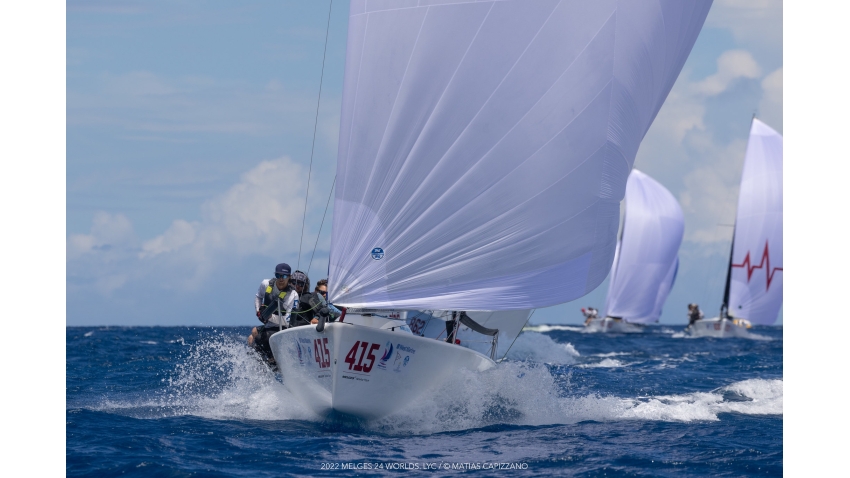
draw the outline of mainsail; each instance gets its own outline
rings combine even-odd
[[[752,124],[743,167],[731,257],[727,282],[728,293],[727,312],[731,317],[744,318],[755,324],[769,325],[776,321],[783,297],[783,174],[782,170],[783,152],[783,138],[776,131],[754,118]]]
[[[672,286],[678,262],[677,255],[684,233],[684,218],[682,210],[674,196],[662,185],[647,175],[635,169],[631,173],[627,182],[625,198],[625,216],[622,235],[617,248],[617,257],[612,268],[606,304],[606,315],[620,318],[633,323],[655,323],[660,316],[661,308]]]
[[[712,1],[644,0],[463,0],[351,1],[329,272],[330,301],[346,307],[455,310],[505,310],[538,308],[573,300],[596,288],[607,275],[612,262],[618,226],[619,204],[639,145],[673,85],[702,27]]]

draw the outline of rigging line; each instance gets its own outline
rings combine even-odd
[[[517,336],[516,336],[501,359],[497,362],[501,363],[505,358],[517,339],[522,332],[522,328],[520,332]],[[533,315],[536,311],[534,308],[523,326],[523,328],[527,325]]]
[[[308,170],[308,180],[305,198],[304,212],[302,218],[302,225],[297,265],[296,270],[300,269],[300,261],[302,249],[308,199],[314,151],[317,128],[317,124],[323,81],[323,75],[325,63],[330,20],[333,0],[330,0],[328,17],[326,31],[326,36],[323,54],[322,66],[320,79],[319,92],[317,103],[317,107],[314,124],[314,131],[311,149],[310,164]]]
[[[309,277],[309,273],[313,260],[317,247],[320,236],[329,206],[330,200],[333,195],[333,191],[335,186],[336,176],[334,178],[327,202],[326,206],[320,226],[317,236],[316,242],[314,246],[313,252],[311,256],[310,262],[307,269],[307,274]]]

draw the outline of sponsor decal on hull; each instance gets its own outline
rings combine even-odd
[[[304,356],[304,352],[302,349],[302,344],[304,344],[303,347],[306,347],[308,357],[312,352],[309,345],[310,343],[309,339],[300,338],[300,337],[295,340],[296,350],[297,348],[297,354],[299,365],[305,365]]]
[[[377,366],[379,369],[386,370],[387,362],[392,357],[394,348],[391,342],[388,341],[385,346],[385,350]]]
[[[396,357],[394,362],[393,371],[398,373],[403,372],[406,368],[410,361],[410,357],[417,351],[411,347],[398,343]]]

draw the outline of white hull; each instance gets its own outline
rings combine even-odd
[[[350,323],[330,323],[320,334],[314,325],[291,328],[274,334],[270,339],[271,348],[283,378],[284,385],[295,397],[321,417],[325,417],[335,412],[364,419],[376,419],[399,410],[428,390],[438,387],[457,369],[464,368],[476,371],[484,371],[496,365],[488,357],[469,349],[440,341],[416,336],[398,327],[394,330]]]
[[[602,318],[592,319],[585,327],[585,332],[610,333],[642,333],[645,327],[629,323],[623,320],[618,320],[607,317]]]
[[[747,325],[745,321],[734,320],[716,318],[699,320],[695,322],[686,329],[693,337],[714,337],[718,338],[731,337],[748,337]]]

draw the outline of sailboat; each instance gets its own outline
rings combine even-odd
[[[671,2],[623,0],[419,0],[399,1],[352,0],[350,10],[329,263],[329,300],[345,313],[334,323],[288,328],[271,336],[270,345],[288,391],[321,417],[337,414],[369,420],[393,413],[442,384],[460,369],[483,372],[496,366],[495,358],[468,347],[413,334],[406,321],[411,310],[455,311],[453,321],[464,312],[528,310],[571,301],[596,288],[607,275],[613,260],[621,202],[638,147],[673,85],[704,23],[711,1]]]
[[[590,320],[586,325],[586,331],[630,333],[643,332],[643,325],[657,322],[661,314],[663,305],[674,283],[678,267],[678,252],[684,233],[684,216],[678,201],[665,187],[641,171],[633,169],[627,182],[625,198],[625,210],[622,230],[611,269],[604,316]]]
[[[718,317],[696,321],[687,328],[693,336],[728,337],[739,337],[748,335],[747,329],[753,324],[768,325],[775,323],[782,304],[783,292],[783,175],[782,170],[783,140],[780,134],[754,117],[752,123],[745,155],[732,243],[722,306]]]

